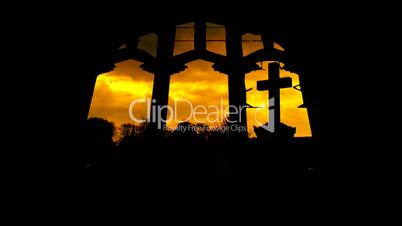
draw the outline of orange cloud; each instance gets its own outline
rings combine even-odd
[[[137,72],[130,77],[123,68],[139,67],[139,63],[132,61],[127,61],[116,66],[118,69],[113,72],[100,75],[97,80],[91,105],[89,117],[102,117],[113,121],[118,124],[131,121],[128,112],[130,103],[135,99],[148,98],[152,98],[152,82],[153,76],[140,70],[128,69]],[[228,106],[227,76],[218,72],[213,71],[211,63],[200,61],[196,61],[187,65],[190,67],[185,71],[174,75],[171,78],[169,101],[169,106],[174,107],[174,102],[183,99],[190,100],[193,106],[200,105],[206,106],[211,105],[220,106],[223,99],[223,107]],[[297,128],[296,136],[311,136],[307,110],[302,108],[296,108],[303,103],[301,92],[291,88],[281,90],[282,121],[287,124]],[[248,125],[248,130],[254,137],[253,126],[258,126],[258,122],[263,123],[268,121],[267,103],[268,99],[268,92],[261,92],[256,90],[256,81],[267,79],[267,71],[260,70],[251,73],[246,76],[246,88],[254,88],[247,93],[247,101],[250,105],[255,106],[263,107],[263,109],[255,109],[251,108],[247,109]],[[177,112],[171,112],[177,114],[177,120],[185,120],[190,114],[190,109],[188,105],[183,102],[178,102]],[[135,117],[143,119],[147,117],[146,103],[136,105],[133,111]],[[298,75],[285,71],[281,71],[281,77],[292,77],[294,86],[298,84]],[[177,124],[177,122],[169,121],[168,126],[174,128]],[[263,68],[267,69],[267,63],[264,62]],[[199,117],[199,119],[205,119],[205,117]]]
[[[101,117],[113,121],[118,125],[131,120],[128,112],[130,103],[136,99],[152,97],[153,75],[144,71],[139,67],[142,63],[130,60],[116,64],[115,70],[98,76],[90,109],[89,117]],[[227,75],[212,70],[212,63],[199,60],[187,64],[187,70],[171,76],[169,99],[169,106],[174,107],[175,100],[188,99],[192,104],[205,106],[212,105],[220,106],[223,99],[223,108],[228,105],[228,85]],[[267,62],[263,62],[263,70],[254,71],[246,75],[246,88],[254,88],[247,93],[247,103],[253,106],[259,106],[263,109],[247,108],[248,132],[254,137],[253,127],[268,121],[267,105],[268,101],[268,91],[262,92],[256,90],[256,81],[268,79],[267,70]],[[292,88],[281,89],[281,118],[284,123],[296,127],[296,136],[311,136],[310,127],[306,108],[296,108],[303,103],[301,92]],[[176,112],[178,120],[183,120],[187,118],[190,112],[190,107],[181,101]],[[245,55],[262,48],[262,42],[243,42],[243,51]],[[207,38],[216,40],[225,39],[223,29],[217,28],[207,30]],[[177,39],[186,40],[191,40],[194,29],[188,28],[177,29]],[[146,103],[136,105],[133,111],[134,116],[138,118],[147,118]],[[209,50],[222,54],[226,53],[224,42],[212,42],[207,45]],[[194,46],[191,42],[177,42],[175,49],[175,54],[191,50]],[[297,74],[282,70],[280,77],[291,77],[293,81],[293,86],[299,84],[299,79]],[[143,49],[155,50],[147,45],[154,42],[155,37],[151,40],[143,40]],[[243,40],[259,40],[260,36],[247,34],[243,36]],[[178,122],[168,121],[167,125],[174,128]],[[182,27],[191,27],[191,23]],[[212,127],[217,124],[208,124]],[[200,120],[206,117],[199,117]]]

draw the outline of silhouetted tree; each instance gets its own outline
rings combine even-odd
[[[197,141],[198,142],[202,140],[202,135],[200,135],[198,134],[196,125],[193,124],[189,122],[182,122],[178,124],[176,128],[173,132],[171,136],[172,136],[172,138],[179,142],[185,143]]]
[[[254,132],[256,133],[257,139],[258,140],[264,142],[287,142],[291,140],[294,136],[296,132],[296,128],[294,127],[289,126],[281,122],[278,128],[278,131],[271,132],[266,129],[270,123],[266,123],[265,125],[264,123],[264,127],[255,127],[254,125]]]
[[[124,123],[118,128],[119,132],[119,143],[123,142],[128,139],[130,139],[138,135],[139,131],[139,127],[132,123]]]
[[[112,139],[116,131],[116,129],[114,123],[102,118],[92,117],[87,120],[87,127],[86,127],[88,134],[90,133],[92,138],[100,139],[103,138],[103,139],[108,141],[108,142],[112,141]]]
[[[113,137],[116,131],[114,123],[101,118],[94,117],[87,120],[85,127],[84,136],[84,146],[83,157],[84,163],[88,166],[98,165],[105,162],[108,156],[110,156],[112,151],[114,147]]]
[[[226,120],[224,120],[221,124],[209,130],[207,138],[210,142],[220,142],[229,141],[230,139],[230,123]]]

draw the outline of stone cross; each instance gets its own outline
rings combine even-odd
[[[275,62],[269,64],[268,73],[269,79],[267,80],[257,81],[257,90],[262,91],[268,90],[269,92],[268,96],[269,102],[269,116],[268,131],[273,132],[277,131],[280,125],[281,120],[280,119],[280,89],[285,88],[292,87],[292,80],[290,77],[280,78],[280,67],[279,63]]]

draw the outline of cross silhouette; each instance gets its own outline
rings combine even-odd
[[[268,131],[273,132],[277,131],[280,125],[281,120],[280,119],[280,89],[285,88],[292,87],[292,80],[290,77],[280,78],[280,67],[279,63],[275,62],[276,63],[270,63],[268,67],[268,75],[269,79],[267,80],[257,81],[257,90],[262,91],[269,90],[268,96],[269,102],[269,110],[268,117],[269,115]]]

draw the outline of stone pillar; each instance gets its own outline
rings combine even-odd
[[[82,109],[82,115],[81,120],[85,121],[88,117],[95,87],[97,76],[100,75],[95,72],[87,75],[83,78],[82,78],[80,86],[81,93],[80,94],[81,100],[80,105],[81,103],[80,109]]]
[[[83,72],[83,76],[77,79],[76,86],[77,84],[76,91],[76,96],[75,100],[77,100],[78,108],[78,113],[77,117],[81,123],[87,120],[90,108],[97,77],[101,74],[106,73],[114,69],[114,64],[105,64],[97,67],[91,70]]]
[[[174,51],[175,38],[175,34],[176,30],[175,26],[171,26],[164,30],[158,32],[157,52],[156,61],[154,67],[151,71],[154,71],[154,78],[152,98],[151,115],[151,126],[155,128],[162,129],[165,124],[167,117],[167,109],[163,107],[168,105],[169,93],[170,82],[170,78],[171,74],[176,73],[171,70],[172,64],[172,59]],[[160,111],[157,109],[163,109]]]
[[[232,131],[232,134],[237,135],[243,136],[247,137],[247,124],[246,107],[245,109],[246,101],[245,74],[242,67],[243,59],[242,40],[242,36],[241,32],[230,26],[226,26],[226,48],[228,69],[228,83],[229,105],[237,107],[235,109],[231,109],[231,113],[228,117],[233,123],[244,130],[238,131]]]
[[[200,51],[206,50],[206,22],[202,20],[197,20],[195,21],[194,40],[194,46],[195,50]]]
[[[274,124],[274,131],[277,131],[280,125],[281,121],[280,99],[280,88],[282,88],[278,85],[274,85],[270,90],[269,88],[269,95],[268,99],[269,103],[269,122]],[[280,79],[280,67],[279,63],[270,63],[268,67],[269,79],[268,81],[270,81],[274,84],[279,83]],[[291,86],[291,81],[290,84]]]

